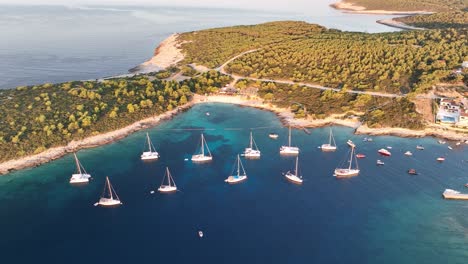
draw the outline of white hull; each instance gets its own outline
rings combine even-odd
[[[243,155],[244,156],[247,158],[260,158],[261,156],[261,152],[259,150],[255,150],[250,148],[246,148]]]
[[[443,193],[443,197],[446,199],[466,200],[468,200],[468,194],[464,194],[454,190],[450,189],[446,189]]]
[[[284,175],[286,178],[287,179],[292,182],[298,184],[302,184],[303,180],[295,175],[289,172]]]
[[[269,137],[273,139],[276,139],[280,136],[277,134],[269,134]]]
[[[334,174],[335,177],[340,178],[356,176],[359,174],[360,170],[356,169],[335,169]]]
[[[88,183],[91,176],[90,174],[73,174],[71,178],[70,179],[70,183],[73,184],[84,183]]]
[[[101,198],[98,203],[98,205],[105,207],[115,206],[123,204],[119,201],[121,200],[105,198]]]
[[[206,156],[202,154],[196,154],[198,155],[193,155],[191,159],[194,162],[207,162],[212,160],[212,157],[210,156]]]
[[[298,147],[282,146],[280,149],[280,154],[285,155],[298,155],[299,153],[299,149]]]
[[[141,160],[156,160],[160,157],[159,156],[158,152],[143,152],[143,154],[141,156]]]
[[[355,144],[350,140],[348,140],[347,143],[350,147],[355,147]]]
[[[329,152],[336,151],[337,147],[335,146],[333,146],[329,144],[324,144],[321,146],[321,150],[324,152]]]
[[[226,182],[232,184],[238,183],[243,181],[247,179],[247,176],[245,175],[238,175],[240,176],[234,175],[232,175],[228,177],[225,181]]]
[[[177,187],[175,186],[163,185],[158,188],[158,190],[159,192],[164,193],[169,193],[177,191]]]

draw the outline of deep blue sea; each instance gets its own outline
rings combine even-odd
[[[468,258],[468,202],[443,200],[440,195],[447,187],[468,192],[463,185],[468,182],[468,149],[466,145],[450,150],[433,138],[410,139],[385,136],[373,138],[375,142],[362,142],[363,136],[353,135],[351,128],[333,127],[338,149],[335,153],[322,153],[317,147],[327,141],[329,128],[312,129],[310,136],[301,130],[292,130],[292,144],[301,147],[299,166],[305,181],[300,187],[285,180],[281,173],[294,168],[294,158],[279,156],[279,147],[287,142],[287,131],[273,113],[223,104],[196,105],[186,112],[149,130],[141,131],[110,145],[79,151],[77,156],[94,179],[86,186],[70,186],[68,181],[74,169],[73,156],[69,155],[39,167],[16,172],[0,177],[0,258],[2,263],[269,263],[438,263],[466,263]],[[230,174],[236,157],[247,145],[251,127],[255,140],[262,153],[260,160],[242,160],[248,176],[247,181],[237,185],[228,185],[223,180]],[[334,168],[344,161],[349,150],[346,142],[349,138],[357,143],[357,151],[368,156],[358,161],[362,173],[354,178],[339,180],[332,176]],[[102,192],[105,176],[109,177],[123,204],[118,208],[102,208],[93,206]],[[186,161],[196,150],[202,129],[215,159],[210,164],[196,164]],[[170,170],[180,191],[171,195],[149,194],[160,185],[166,165]],[[157,162],[145,163],[139,159],[148,131],[161,157]],[[392,158],[378,157],[377,149],[392,145]],[[412,177],[405,172],[414,167],[420,174]],[[273,140],[268,137],[269,132],[279,133],[279,139]],[[446,156],[446,161],[440,164],[434,160],[439,156]],[[376,159],[383,159],[386,164],[380,167],[376,166]],[[411,158],[403,155],[407,149],[415,153]],[[415,150],[417,144],[424,145],[425,151]],[[203,239],[198,236],[198,230],[205,232]]]
[[[356,15],[344,13],[329,7],[336,0],[315,0],[307,3],[308,8],[290,6],[289,10],[271,11],[269,6],[261,8],[243,9],[178,7],[174,6],[82,6],[64,2],[64,6],[46,6],[36,5],[28,6],[0,5],[0,89],[50,82],[54,83],[75,80],[86,80],[128,73],[129,69],[151,58],[157,45],[174,32],[184,32],[209,28],[260,23],[279,20],[299,20],[348,31],[376,32],[399,31],[397,29],[378,24],[374,21],[381,19],[395,17],[379,15]],[[194,5],[201,4],[194,1]]]

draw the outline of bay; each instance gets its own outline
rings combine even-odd
[[[198,105],[169,121],[146,131],[141,131],[110,145],[79,151],[80,160],[94,178],[87,186],[70,186],[68,180],[74,169],[73,157],[69,155],[39,167],[16,172],[0,177],[0,245],[2,261],[6,263],[96,263],[100,262],[125,263],[165,262],[180,263],[436,263],[464,263],[467,257],[468,203],[443,200],[440,195],[446,187],[463,191],[467,179],[468,151],[465,145],[451,150],[430,137],[415,139],[386,136],[373,137],[374,142],[362,142],[363,136],[352,135],[352,128],[333,127],[338,149],[335,153],[322,153],[317,147],[327,141],[329,128],[311,129],[311,135],[293,129],[291,142],[301,148],[299,164],[304,178],[303,185],[293,185],[280,174],[294,168],[294,158],[279,156],[279,147],[287,142],[287,131],[273,113],[225,104]],[[237,154],[248,145],[249,132],[252,128],[256,142],[262,152],[261,160],[243,160],[248,176],[247,182],[229,186],[223,180],[230,174]],[[332,176],[333,169],[346,159],[349,149],[345,142],[350,139],[357,143],[357,151],[368,156],[359,160],[361,175],[350,179],[338,180]],[[93,206],[102,192],[105,176],[109,177],[124,204],[118,208],[107,209]],[[196,165],[184,160],[195,153],[202,129],[214,158],[213,163]],[[171,195],[150,194],[160,183],[168,165],[180,192]],[[139,159],[144,143],[148,131],[161,157],[157,162],[145,163]],[[392,145],[392,158],[378,157],[377,149]],[[412,177],[405,172],[414,167],[420,174]],[[279,140],[273,140],[267,136],[271,132],[279,133]],[[383,159],[386,165],[378,167],[375,159]],[[445,155],[446,161],[440,164],[434,160]],[[407,149],[415,153],[411,158],[403,154]],[[414,148],[419,144],[426,146],[422,152]],[[205,232],[203,239],[198,236],[198,230]]]

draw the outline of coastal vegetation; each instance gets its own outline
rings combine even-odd
[[[228,76],[220,77],[219,73],[212,73],[208,72],[196,78],[179,83],[174,81],[165,81],[157,79],[150,81],[146,75],[135,76],[130,78],[118,78],[99,81],[77,81],[58,84],[48,84],[18,87],[14,89],[0,91],[0,116],[2,116],[0,123],[0,162],[27,155],[41,152],[52,147],[64,145],[74,140],[78,140],[93,135],[118,129],[142,119],[157,115],[185,104],[189,101],[193,92],[209,90],[223,86],[231,80]]]
[[[344,90],[337,92],[330,90],[320,90],[298,85],[279,84],[271,82],[256,82],[244,80],[240,80],[237,87],[243,89],[247,87],[256,87],[258,90],[258,96],[270,103],[280,107],[290,108],[297,118],[303,118],[307,116],[317,119],[322,119],[333,114],[345,114],[344,116],[356,115],[360,117],[361,121],[372,128],[389,127],[399,127],[413,129],[421,129],[425,126],[421,115],[416,112],[415,105],[405,97],[399,98],[375,97],[365,94],[356,94],[348,93]]]
[[[449,78],[455,68],[459,67],[464,60],[468,60],[468,28],[419,31],[410,31],[376,34],[341,32],[302,22],[285,21],[269,23],[252,26],[242,26],[198,31],[181,35],[183,41],[187,41],[182,46],[186,55],[185,62],[201,64],[212,68],[217,67],[230,58],[242,52],[254,49],[259,50],[244,55],[227,65],[224,69],[229,73],[253,78],[280,79],[317,84],[335,88],[403,94],[414,92],[426,92],[435,84]]]
[[[468,28],[468,11],[453,11],[451,12],[443,12],[427,15],[421,15],[402,17],[398,18],[394,18],[394,20],[416,27],[430,29],[456,28]]]
[[[364,7],[368,10],[378,10],[401,11],[427,11],[438,12],[445,11],[460,10],[468,7],[468,2],[465,0],[423,0],[425,1],[417,0],[384,0],[386,1],[378,0],[345,0],[342,2],[351,3],[355,5]]]

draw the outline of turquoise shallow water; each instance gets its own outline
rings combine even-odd
[[[464,191],[468,178],[467,167],[468,153],[466,145],[450,150],[432,138],[411,139],[392,137],[374,137],[374,142],[362,142],[363,136],[354,136],[351,128],[333,127],[338,149],[336,153],[322,153],[317,147],[327,140],[328,128],[312,129],[310,136],[299,130],[293,130],[293,143],[301,148],[300,167],[305,180],[301,187],[285,181],[281,173],[294,168],[294,158],[279,157],[278,148],[287,141],[287,132],[274,114],[254,109],[221,104],[196,105],[183,114],[154,128],[136,133],[114,144],[78,152],[80,160],[94,178],[87,186],[70,186],[67,181],[74,169],[73,159],[71,155],[36,168],[24,170],[0,177],[0,247],[2,263],[96,263],[100,262],[127,263],[159,262],[188,263],[453,263],[466,263],[468,235],[468,202],[443,200],[440,195],[446,187]],[[231,171],[236,156],[248,143],[250,127],[270,127],[253,130],[255,139],[262,152],[261,160],[243,161],[248,177],[246,182],[231,187],[223,181]],[[353,179],[338,180],[332,176],[332,171],[346,156],[348,148],[345,142],[350,138],[358,144],[358,153],[365,153],[367,158],[359,160],[361,174]],[[120,208],[108,209],[93,206],[100,196],[106,175],[110,176],[111,181],[124,204]],[[214,158],[211,164],[197,165],[185,160],[195,152],[202,131],[180,129],[203,129]],[[172,195],[150,194],[161,182],[165,166],[169,166],[180,191]],[[142,163],[138,157],[143,148],[146,131],[150,134],[162,158],[154,163]],[[391,158],[378,157],[377,148],[393,146]],[[405,171],[413,167],[421,174],[410,177]],[[280,134],[278,141],[267,138],[270,131]],[[436,163],[435,158],[442,155],[448,159],[443,163]],[[374,163],[379,158],[387,164],[379,168]],[[419,152],[414,148],[420,143],[427,149]],[[415,155],[409,158],[402,154],[410,149]],[[196,233],[203,229],[204,236],[201,240]]]

